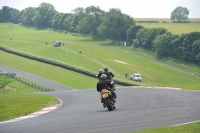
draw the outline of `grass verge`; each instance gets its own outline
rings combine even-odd
[[[130,133],[199,133],[200,129],[200,122],[196,122],[194,123],[180,126],[168,127],[157,128],[148,130],[133,132]]]
[[[59,102],[57,98],[50,96],[38,94],[34,94],[31,92],[41,92],[39,91],[34,89],[12,79],[5,76],[0,76],[0,87],[1,85],[0,92],[0,121],[3,121],[26,115],[39,110],[43,108],[51,105],[58,104]]]

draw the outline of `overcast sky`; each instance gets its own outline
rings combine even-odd
[[[66,13],[70,13],[74,8],[81,7],[85,8],[89,6],[99,6],[100,8],[101,9],[105,11],[109,11],[110,8],[116,8],[121,9],[122,13],[127,14],[134,18],[170,18],[171,13],[175,8],[179,6],[186,7],[189,11],[190,12],[188,17],[191,18],[200,18],[200,0],[0,0],[0,8],[2,9],[3,6],[7,6],[21,10],[20,11],[28,7],[37,7],[43,2],[52,4],[58,12]]]

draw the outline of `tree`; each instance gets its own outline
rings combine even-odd
[[[18,23],[21,17],[21,13],[18,9],[7,7],[9,6],[3,6],[2,11],[2,21],[5,22],[9,22]]]
[[[178,37],[178,38],[174,40],[173,44],[175,48],[174,51],[174,55],[176,56],[174,56],[176,59],[183,60],[182,56],[184,55],[184,49],[185,49],[182,45],[184,40],[187,36],[187,34],[182,34],[182,35]]]
[[[1,9],[0,10],[0,22],[4,21],[3,20],[3,13]]]
[[[73,14],[77,16],[78,16],[79,19],[81,19],[85,17],[86,13],[85,14],[85,9],[81,7],[77,7],[79,8],[76,8],[73,10],[72,11]]]
[[[189,11],[187,8],[179,6],[180,7],[176,7],[173,11],[172,10],[171,17],[170,16],[171,20],[176,21],[176,19],[179,23],[180,22],[183,20],[187,20],[188,19]]]
[[[91,6],[87,7],[85,10],[85,14],[83,18],[81,19],[80,20],[78,25],[77,26],[77,30],[79,33],[88,34],[95,36],[97,35],[97,27],[101,24],[102,20],[103,12],[99,7]]]
[[[89,19],[93,19],[93,21],[90,27],[91,33],[89,34],[96,36],[97,34],[97,27],[100,26],[101,22],[102,24],[102,19],[104,14],[104,10],[103,12],[99,7],[100,6],[94,7],[96,6],[90,6],[85,9],[86,13],[86,15],[89,15],[90,16],[88,20],[90,20],[87,22],[91,23],[91,20]]]
[[[154,42],[154,46],[156,46],[156,54],[158,57],[162,57],[167,56],[167,53],[168,49],[167,51],[168,47],[169,42],[170,44],[168,37],[168,35],[167,34],[163,34],[158,36],[154,39],[153,44]]]
[[[54,28],[58,28],[58,24],[61,17],[62,17],[62,13],[56,12],[54,15],[52,22],[52,27]]]
[[[100,6],[94,7],[96,6],[90,6],[85,9],[86,13],[86,14],[90,14],[95,16],[95,18],[99,18],[105,13],[98,7]]]
[[[192,61],[195,63],[200,65],[200,39],[198,40],[197,40],[191,45],[193,45],[192,52]]]
[[[122,41],[126,41],[127,33],[128,29],[133,25],[134,25],[134,23],[133,19],[129,16],[121,13],[122,12],[118,9],[110,9],[109,12],[106,12],[102,22],[100,26],[98,27],[97,31],[99,36],[103,37],[107,37],[114,40]]]
[[[140,44],[139,40],[137,39],[133,39],[132,44],[133,47],[138,48],[139,48]]]
[[[187,33],[183,41],[182,46],[184,48],[183,51],[184,54],[182,55],[182,59],[186,61],[191,61],[189,62],[194,61],[195,61],[195,57],[199,52],[195,50],[199,50],[198,47],[199,46],[197,42],[194,41],[198,41],[200,38],[200,32],[192,32],[188,34]]]
[[[146,47],[146,43],[147,41],[149,29],[147,28],[142,28],[137,32],[136,37],[136,39],[138,39],[140,43],[140,46],[145,49],[148,49]]]
[[[105,24],[103,23],[97,28],[97,32],[98,36],[102,37],[103,38],[109,38],[110,36],[108,31],[109,27]]]
[[[11,17],[10,12],[11,11],[10,7],[6,6],[3,6],[2,9],[2,16],[3,22],[9,22],[10,20],[10,15]]]
[[[77,29],[76,28],[78,24],[79,20],[79,19],[78,15],[74,14],[67,16],[63,22],[64,28],[64,29],[69,31],[72,32],[77,32]]]
[[[34,21],[33,23],[32,18],[34,17],[34,13],[36,9],[37,8],[32,7],[28,7],[27,9],[26,7],[22,14],[21,20],[22,24],[32,26],[34,25]]]
[[[35,14],[32,20],[33,20],[35,26],[40,27],[51,27],[52,25],[52,23],[53,17],[56,12],[54,6],[50,4],[46,3],[41,3],[35,12]]]
[[[130,28],[127,32],[127,41],[131,43],[133,42],[133,39],[136,39],[136,35],[139,29],[144,28],[142,26],[138,25],[133,25],[135,26],[131,26]]]
[[[133,29],[138,30],[136,34],[136,38],[139,40],[140,44],[141,47],[146,50],[150,51],[155,52],[155,46],[153,45],[153,41],[157,36],[167,33],[167,30],[163,28],[152,28],[150,29],[138,26],[134,26]],[[127,33],[131,33],[130,31]],[[131,34],[134,35],[135,37],[135,34]]]
[[[14,23],[18,23],[20,19],[21,12],[19,10],[12,8],[11,7],[10,14],[10,21]]]
[[[169,39],[171,40],[169,44],[168,43],[168,47],[167,52],[169,57],[176,58],[177,56],[176,51],[180,44],[178,39],[180,35],[175,35],[171,33],[168,33]]]
[[[77,32],[77,30],[80,32],[83,30],[79,28],[81,28],[80,24],[78,27],[78,25],[80,20],[84,19],[86,15],[85,10],[85,9],[81,7],[77,7],[79,8],[74,8],[76,9],[72,10],[72,14],[68,14],[64,20],[63,21],[63,25],[65,30],[67,30],[71,32]],[[83,23],[81,25],[84,23],[84,21],[82,21]]]
[[[96,31],[95,31],[97,27],[95,27],[96,21],[95,17],[92,15],[87,15],[87,16],[80,20],[77,26],[78,27],[76,27],[78,32],[84,34],[90,34],[93,35],[91,34],[95,35]]]
[[[147,39],[145,44],[144,45],[145,48],[150,51],[155,52],[155,49],[152,48],[154,48],[153,44],[153,40],[158,36],[166,33],[168,31],[166,29],[162,28],[153,28],[149,30]]]
[[[62,14],[59,20],[58,25],[59,30],[60,29],[64,29],[64,20],[68,17],[66,16],[70,16],[72,14],[70,13],[65,13],[63,14]]]

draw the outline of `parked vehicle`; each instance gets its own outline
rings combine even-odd
[[[134,75],[130,75],[130,79],[135,81],[140,82],[142,81],[142,78],[140,74],[132,74]]]

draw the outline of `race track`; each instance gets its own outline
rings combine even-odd
[[[36,117],[28,119],[15,122],[3,123],[0,124],[0,133],[95,133],[100,133],[104,132],[109,133],[123,133],[158,127],[175,125],[188,122],[200,120],[200,91],[191,91],[179,90],[163,89],[147,88],[127,87],[117,88],[116,92],[118,96],[116,106],[116,110],[112,111],[109,111],[103,107],[100,103],[99,95],[95,89],[86,90],[78,91],[60,84],[43,78],[38,76],[15,69],[16,74],[38,83],[52,88],[57,91],[51,92],[46,92],[43,94],[51,95],[56,97],[62,101],[60,107],[53,111],[49,113]],[[7,66],[0,65],[0,70],[8,70]]]

